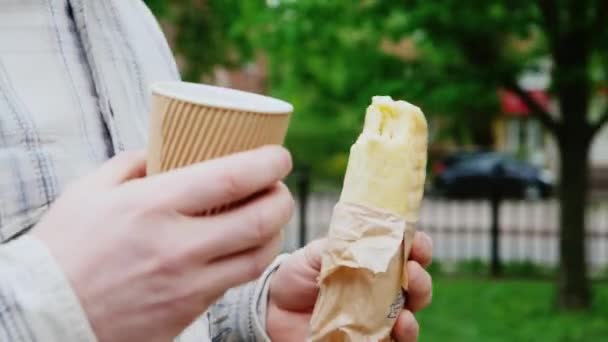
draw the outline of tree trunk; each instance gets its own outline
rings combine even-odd
[[[472,141],[474,145],[486,149],[490,149],[495,145],[493,127],[494,118],[486,114],[493,111],[490,109],[482,112],[476,112],[469,118],[468,127],[470,128],[472,136]]]
[[[299,208],[299,247],[303,247],[306,245],[308,236],[307,213],[310,190],[310,172],[308,167],[302,165],[297,173],[297,192],[298,196]]]
[[[560,268],[558,278],[558,304],[562,309],[577,310],[586,308],[590,305],[591,295],[587,273],[585,246],[585,213],[586,209],[589,167],[588,159],[590,143],[584,133],[571,130],[560,137],[560,156],[561,184],[559,196],[561,209],[560,214]]]
[[[586,25],[583,21],[575,20],[560,31],[553,46],[554,67],[552,77],[561,112],[561,123],[556,133],[559,144],[561,161],[560,220],[560,266],[558,282],[558,304],[562,309],[575,310],[588,308],[591,301],[591,295],[587,272],[585,241],[585,223],[589,168],[589,153],[593,132],[587,118],[591,93],[591,81],[589,77],[589,64],[590,56],[589,39],[590,35],[585,31]],[[571,1],[575,7],[584,2]]]

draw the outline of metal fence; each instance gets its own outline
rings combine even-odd
[[[491,209],[489,201],[455,201],[439,199],[424,199],[418,229],[426,231],[432,236],[434,243],[434,259],[441,261],[453,262],[468,260],[490,261],[490,241]],[[544,201],[504,201],[500,206],[500,257],[503,262],[530,262],[541,265],[554,266],[558,264],[558,216],[559,205],[554,199]],[[608,266],[608,201],[594,200],[589,206],[587,215],[587,245],[588,261],[592,270],[602,270]],[[306,240],[322,237],[326,233],[333,208],[339,195],[331,194],[311,194],[307,202],[307,222]],[[298,247],[300,214],[298,211],[287,228],[285,246],[289,251]]]

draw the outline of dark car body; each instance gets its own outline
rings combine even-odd
[[[464,153],[457,157],[446,157],[447,162],[436,168],[437,172],[434,179],[434,192],[439,195],[450,198],[487,198],[491,196],[498,196],[502,198],[521,199],[525,198],[529,199],[546,198],[552,195],[554,187],[553,180],[541,169],[528,163],[520,161],[508,155],[494,152]]]

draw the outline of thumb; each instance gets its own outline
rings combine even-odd
[[[319,272],[321,269],[322,260],[321,256],[327,242],[327,239],[321,239],[319,240],[315,240],[310,243],[304,247],[303,252],[307,266],[316,272]]]
[[[314,306],[318,293],[317,279],[321,266],[321,253],[325,245],[325,239],[313,241],[305,247],[297,251],[292,255],[280,266],[275,275],[273,275],[270,286],[271,300],[279,307],[286,310],[302,312],[310,311]]]
[[[130,180],[145,177],[146,173],[146,156],[144,150],[137,150],[135,151],[129,151],[121,152],[106,162],[95,172],[89,177],[88,176],[86,182],[93,182],[90,186],[98,188],[101,187],[105,188],[110,187],[114,187],[124,183]]]

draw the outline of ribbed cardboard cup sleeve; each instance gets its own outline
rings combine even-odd
[[[280,101],[254,94],[241,92],[229,89],[177,82],[165,88],[171,91],[164,91],[153,88],[147,170],[148,176],[196,163],[271,144],[283,144],[288,126],[292,107],[286,103],[281,106],[264,106],[265,101]],[[200,102],[196,97],[199,86],[202,90]]]

